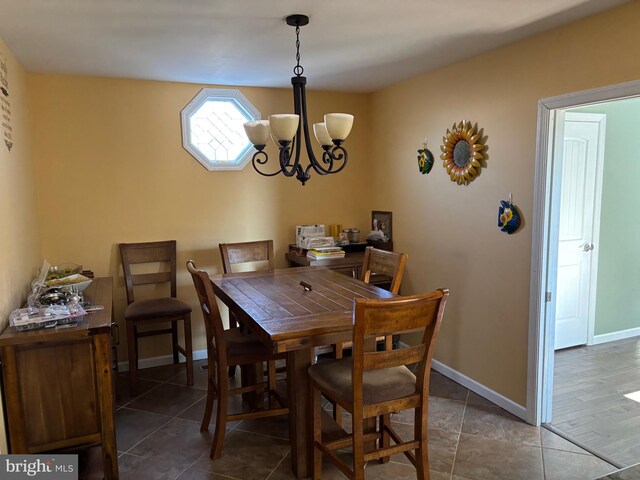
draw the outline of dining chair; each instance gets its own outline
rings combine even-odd
[[[274,269],[274,251],[273,240],[256,241],[233,243],[223,243],[219,244],[221,254],[223,263],[223,269],[224,273],[233,273],[233,265],[251,263],[262,263],[264,268],[253,268],[253,270],[266,270],[270,271]]]
[[[408,255],[404,253],[394,252],[378,249],[370,246],[365,249],[361,278],[365,283],[369,283],[377,277],[383,275],[391,278],[390,285],[388,290],[395,294],[398,294],[402,280]]]
[[[273,240],[256,241],[231,243],[223,243],[219,244],[222,260],[224,273],[233,273],[233,266],[244,265],[244,268],[250,267],[253,270],[263,270],[272,271],[274,268],[274,251]],[[233,328],[240,324],[231,312],[229,318],[229,327]],[[236,367],[230,365],[228,373],[230,377],[235,375]],[[275,365],[268,365],[268,368],[275,368]],[[245,367],[245,377],[248,374]],[[259,370],[256,375],[261,375]]]
[[[446,288],[431,293],[386,299],[355,299],[353,325],[354,352],[352,357],[317,363],[309,368],[313,417],[313,480],[320,480],[323,455],[328,457],[349,479],[364,480],[364,463],[376,459],[386,462],[392,454],[404,453],[416,468],[418,479],[429,480],[429,467],[427,441],[428,398],[430,367],[449,292]],[[351,413],[352,433],[341,438],[323,440],[321,394]],[[379,335],[422,330],[421,344],[393,350],[376,351],[374,339]],[[415,408],[414,439],[404,441],[390,425],[390,414]],[[336,451],[351,447],[353,454],[352,469],[340,459]],[[415,375],[405,365],[416,363]],[[377,426],[365,430],[365,422],[370,428],[377,417]]]
[[[176,240],[165,241],[138,243],[121,243],[119,246],[124,275],[128,305],[124,314],[126,323],[129,361],[130,390],[133,395],[138,390],[138,339],[143,337],[170,334],[172,339],[173,364],[179,363],[179,352],[186,356],[187,385],[193,385],[193,363],[190,307],[176,298]],[[134,287],[145,285],[162,284],[169,284],[169,295],[140,300],[134,298]],[[153,264],[151,273],[133,273],[132,267],[139,264]],[[171,323],[169,328],[139,331],[140,326],[159,323]],[[183,321],[184,335],[184,348],[178,344],[178,321]],[[133,267],[137,272],[141,267]]]
[[[373,280],[384,276],[390,278],[388,290],[395,294],[398,294],[402,280],[408,256],[406,253],[393,252],[379,249],[369,246],[366,247],[361,272],[361,280],[368,284]],[[333,346],[333,358],[343,358],[345,349],[352,348],[352,341],[338,343]],[[342,420],[343,410],[338,404],[333,404],[334,419],[338,425],[342,425]],[[384,337],[381,336],[378,340],[384,340],[386,350],[391,350],[393,347],[393,336],[389,335]]]
[[[284,355],[275,355],[262,341],[251,334],[245,334],[237,327],[224,329],[211,282],[207,273],[197,268],[192,259],[186,265],[192,277],[204,318],[207,342],[208,366],[207,398],[204,416],[201,425],[201,431],[207,431],[210,423],[214,400],[217,400],[216,423],[213,442],[210,454],[211,459],[219,458],[222,453],[226,425],[228,421],[269,417],[288,414],[286,403],[276,390],[275,374],[268,373],[267,381],[239,388],[229,389],[227,375],[228,366],[247,365],[268,361],[272,362]],[[248,392],[263,392],[266,386],[268,394],[268,409],[231,414],[227,413],[228,397]]]

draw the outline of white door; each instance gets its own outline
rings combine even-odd
[[[562,175],[560,203],[556,299],[555,349],[559,349],[589,343],[593,333],[597,263],[597,245],[600,209],[601,182],[604,148],[604,126],[605,116],[601,114],[584,114],[567,112],[565,116],[561,174]]]

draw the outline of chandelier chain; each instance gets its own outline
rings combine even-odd
[[[300,76],[304,73],[304,69],[300,64],[300,40],[299,36],[300,32],[300,26],[296,24],[296,58],[297,64],[294,68],[293,71],[296,76]]]

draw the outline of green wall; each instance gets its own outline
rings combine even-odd
[[[603,113],[607,115],[599,245],[596,306],[595,336],[640,327],[640,235],[640,99],[636,98],[570,110],[578,112]]]

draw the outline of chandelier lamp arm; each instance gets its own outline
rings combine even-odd
[[[329,173],[338,173],[344,169],[347,163],[348,157],[347,151],[341,145],[336,145],[332,147],[331,146],[323,147],[325,150],[322,157],[325,164],[329,164],[325,170],[321,165],[317,165],[316,170],[319,174],[323,175]],[[334,161],[342,162],[338,168],[334,169]]]
[[[268,160],[268,155],[263,151],[264,145],[252,156],[252,164],[255,170],[262,175],[268,177],[272,177],[282,173],[282,169],[276,171],[271,173],[266,173],[260,170],[261,166],[266,164]],[[257,149],[260,146],[256,146]]]
[[[291,153],[295,147],[291,142],[285,142],[281,141],[279,144],[279,155],[280,171],[287,177],[295,176],[298,172],[299,168],[298,162],[291,163]]]

